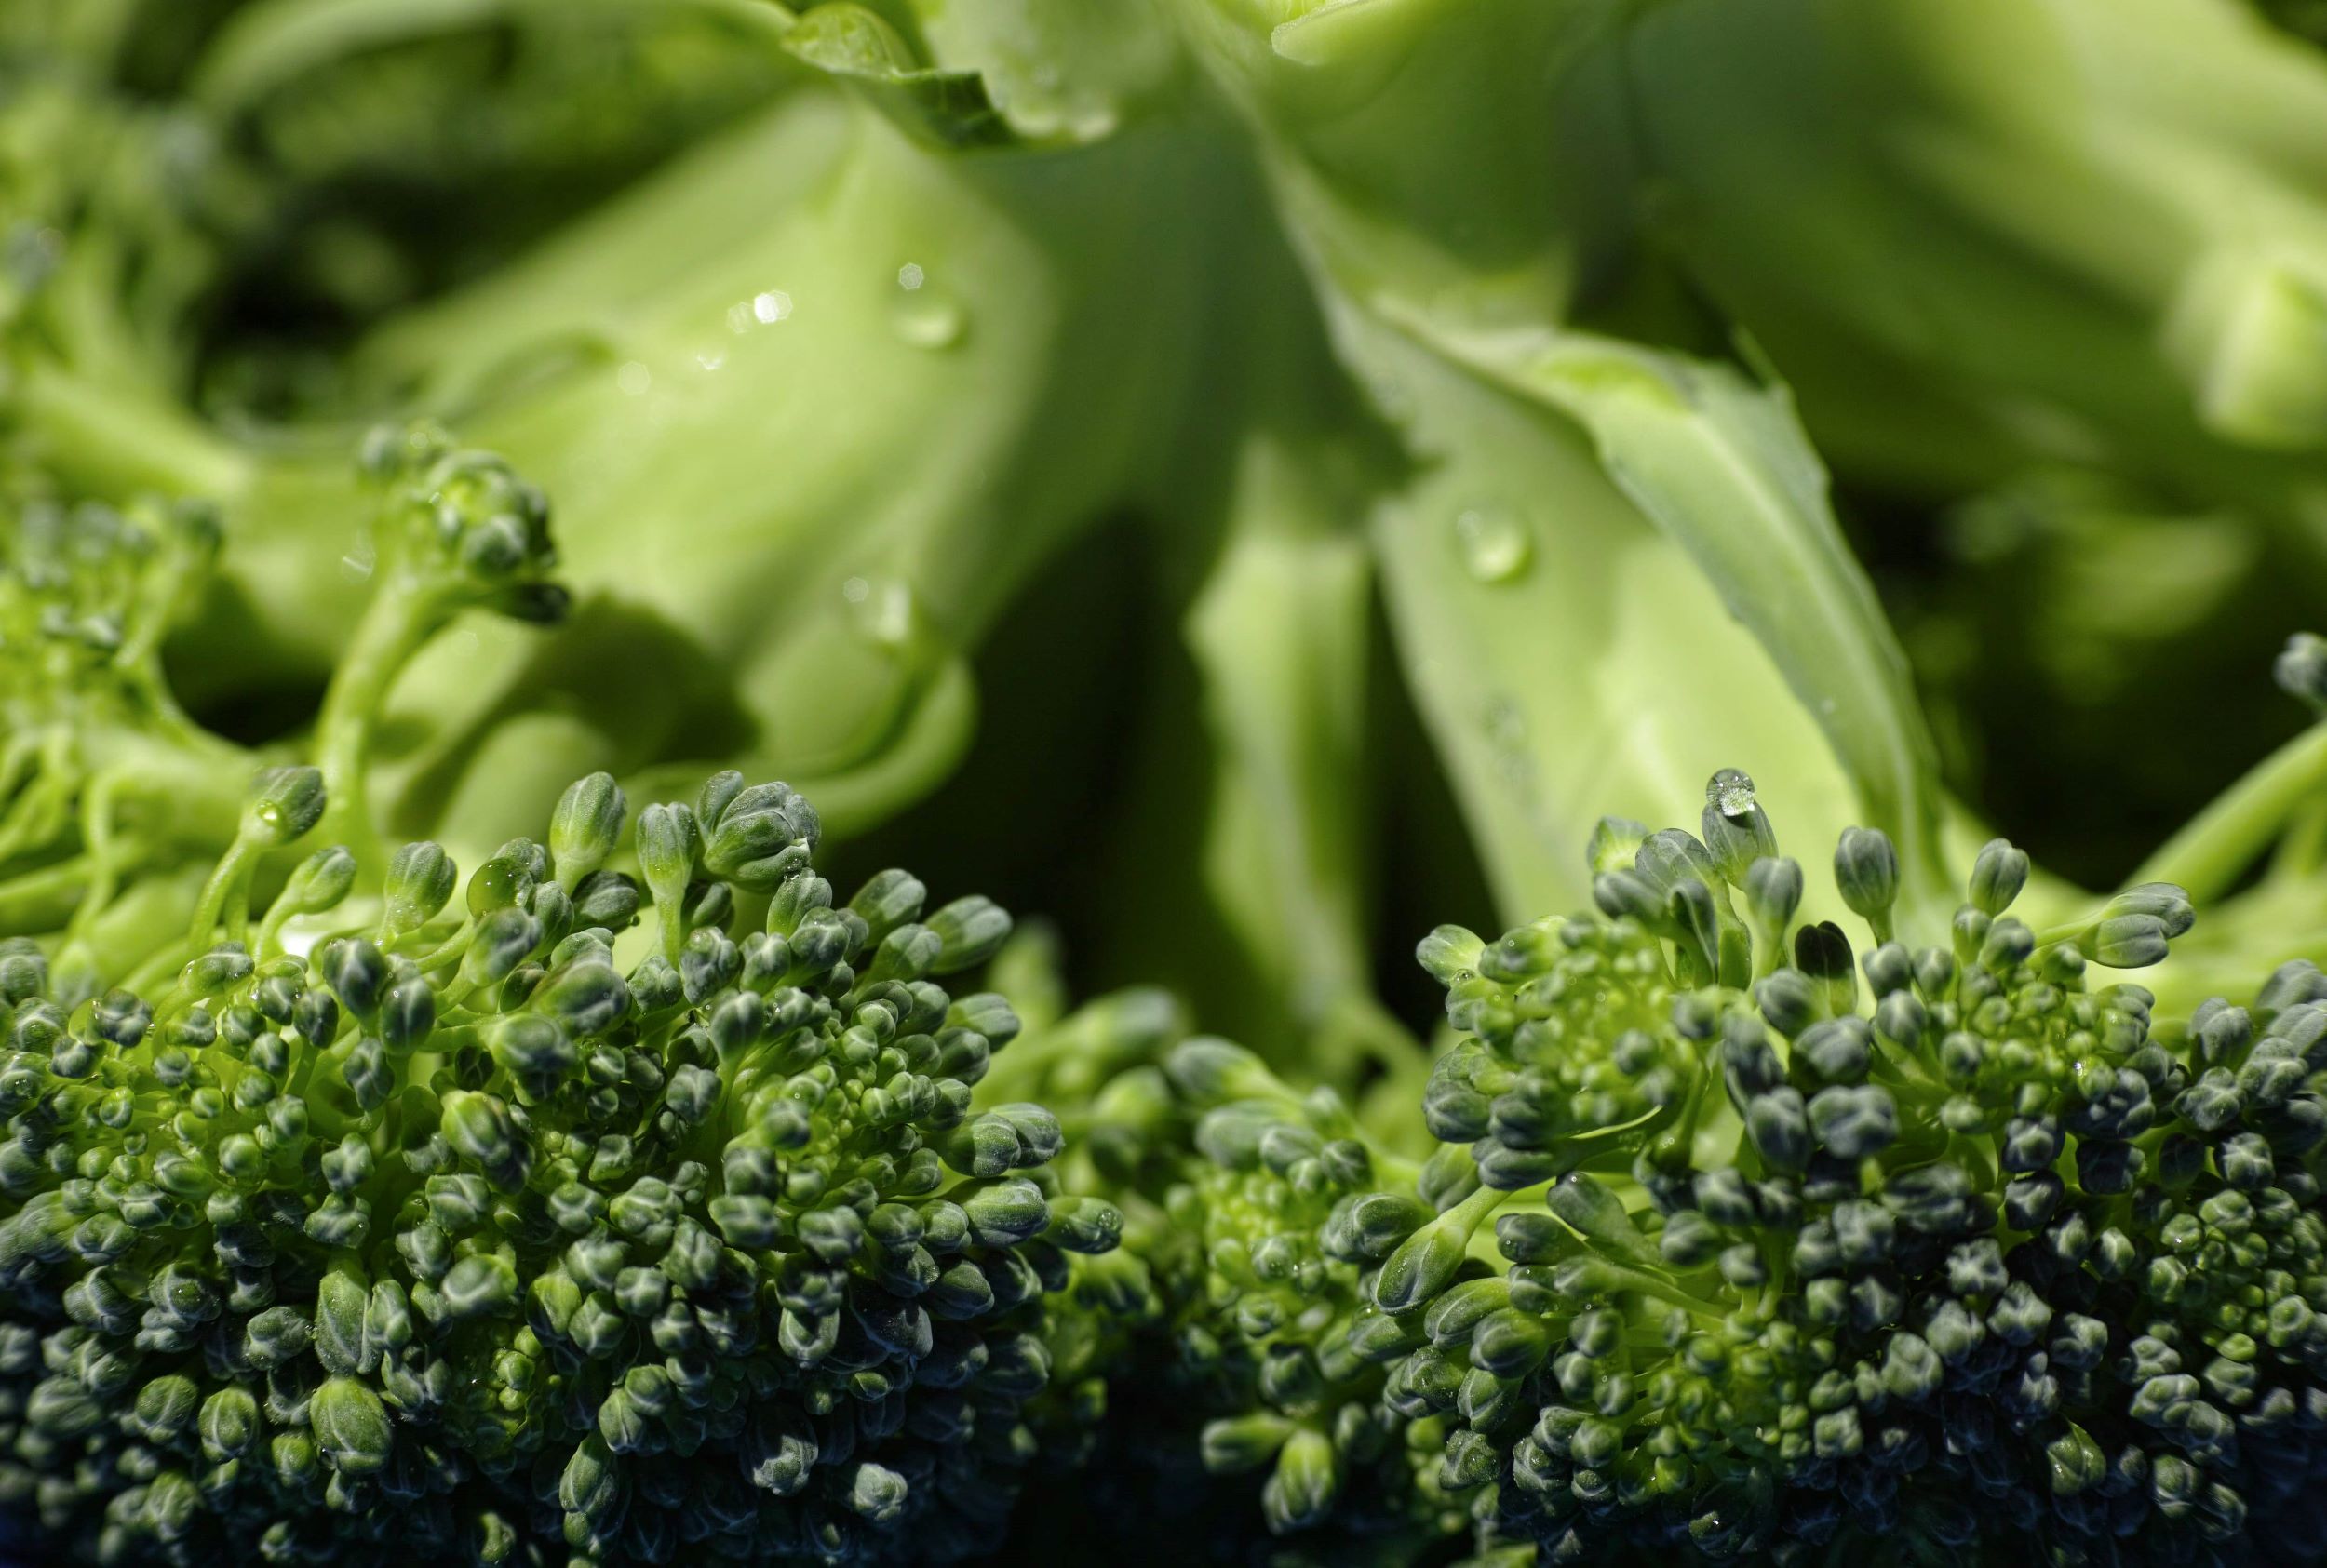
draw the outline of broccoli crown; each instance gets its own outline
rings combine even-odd
[[[2155,964],[2192,921],[2178,888],[2133,887],[2078,923],[2038,933],[2009,913],[2029,866],[2001,839],[1981,851],[1948,946],[1911,950],[1890,938],[1897,858],[1881,835],[1853,828],[1836,848],[1836,885],[1875,940],[1859,952],[1839,925],[1799,918],[1802,880],[1742,774],[1715,780],[1701,837],[1611,821],[1593,844],[1598,911],[1520,928],[1493,942],[1444,927],[1420,945],[1458,1038],[1437,1060],[1421,1108],[1439,1150],[1417,1166],[1391,1153],[1329,1096],[1300,1097],[1235,1047],[1196,1039],[1122,1065],[1070,1134],[1077,1172],[1123,1205],[1129,1247],[1150,1263],[1178,1364],[1200,1374],[1203,1459],[1217,1472],[1269,1467],[1260,1509],[1277,1531],[1354,1517],[1425,1538],[1473,1530],[1481,1561],[1579,1562],[1682,1556],[1803,1562],[1858,1548],[1928,1562],[2031,1549],[2057,1563],[2309,1559],[2327,1547],[2327,1226],[2315,1167],[2327,1113],[2327,976],[2290,963],[2244,1008],[2215,999],[2167,1022],[2140,985],[2100,982],[2104,969]]]
[[[2314,1552],[2324,1540],[2314,1483],[2327,1462],[2322,1217],[2314,1159],[2327,1108],[2317,1089],[2327,983],[2308,963],[2283,968],[2249,1010],[2210,1000],[2186,1021],[2158,1023],[2142,986],[2092,984],[2093,969],[2156,963],[2192,918],[2179,889],[2135,887],[2075,928],[2038,934],[2007,913],[2027,873],[2026,858],[1998,839],[1981,851],[1948,947],[1911,951],[1888,938],[1897,859],[1880,835],[1850,829],[1836,847],[1836,884],[1876,941],[1858,962],[1838,925],[1796,923],[1800,881],[1750,792],[1715,779],[1700,838],[1609,825],[1597,845],[1596,918],[1536,923],[1490,943],[1444,930],[1423,945],[1463,1038],[1433,1079],[1432,1130],[1469,1146],[1485,1191],[1528,1188],[1496,1207],[1493,1261],[1468,1252],[1392,1303],[1428,1335],[1393,1375],[1460,1419],[1446,1448],[1446,1482],[1488,1491],[1487,1535],[1577,1561],[1606,1542],[1792,1558],[1853,1539],[1938,1560],[2033,1543],[2057,1561],[2204,1561],[2258,1540]],[[1376,1276],[1376,1299],[1430,1237],[1425,1226]]]
[[[35,944],[0,946],[6,1050],[0,1052],[0,1502],[71,1553],[173,1563],[570,1560],[578,1562],[947,1560],[989,1546],[1037,1444],[1020,1411],[1047,1383],[1046,1293],[1065,1284],[1068,1253],[1110,1249],[1122,1222],[1107,1204],[1060,1195],[1045,1167],[1061,1143],[1056,1121],[1028,1103],[973,1111],[970,1092],[1018,1025],[999,995],[951,996],[934,979],[983,962],[1010,930],[1006,915],[975,897],[923,914],[923,885],[892,870],[841,904],[811,864],[819,821],[795,791],[718,774],[692,804],[652,804],[638,816],[635,877],[607,864],[625,839],[624,795],[605,774],[572,785],[542,841],[513,839],[466,878],[433,843],[395,851],[370,900],[345,849],[321,849],[293,871],[252,933],[212,943],[159,985],[61,998]],[[325,815],[316,770],[266,771],[247,801],[237,847],[289,843]]]
[[[1386,1368],[1360,1351],[1392,1325],[1367,1298],[1368,1251],[1386,1232],[1392,1245],[1432,1213],[1417,1199],[1384,1196],[1383,1184],[1413,1186],[1415,1167],[1379,1147],[1334,1090],[1296,1091],[1249,1051],[1216,1037],[1189,1038],[1176,1005],[1164,993],[1133,990],[1094,1002],[1054,1028],[1037,1029],[979,1093],[1029,1093],[1062,1107],[1067,1147],[1059,1171],[1070,1189],[1104,1193],[1123,1215],[1121,1250],[1079,1261],[1051,1329],[1062,1373],[1101,1387],[1111,1429],[1085,1436],[1089,1501],[1062,1538],[1120,1530],[1122,1521],[1173,1516],[1210,1560],[1292,1562],[1282,1545],[1257,1554],[1245,1493],[1257,1488],[1258,1516],[1274,1534],[1302,1537],[1325,1561],[1399,1561],[1411,1548],[1460,1531],[1465,1503],[1438,1485],[1443,1422],[1411,1420],[1393,1404]]]

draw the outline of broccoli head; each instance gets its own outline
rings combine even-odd
[[[2193,920],[2180,888],[2145,883],[2044,931],[2013,917],[2028,857],[2000,839],[1979,852],[1946,945],[1911,948],[1891,938],[1898,857],[1882,834],[1853,828],[1836,849],[1834,882],[1868,941],[1801,911],[1803,878],[1742,773],[1715,777],[1699,835],[1609,821],[1592,846],[1596,910],[1484,939],[1441,927],[1419,956],[1446,987],[1450,1039],[1419,1098],[1437,1151],[1418,1162],[1329,1095],[1299,1095],[1235,1047],[1202,1039],[1063,1057],[1049,1082],[1105,1073],[1068,1132],[1075,1184],[1120,1202],[1152,1309],[1150,1353],[1184,1381],[1201,1432],[1177,1438],[1217,1472],[1264,1474],[1257,1512],[1280,1533],[1327,1521],[1421,1546],[1471,1533],[1482,1563],[1719,1559],[1806,1562],[1856,1550],[1932,1563],[2029,1550],[2057,1563],[2313,1559],[2327,1540],[2318,1481],[2327,1471],[2327,1226],[2317,1170],[2327,1117],[2327,979],[2307,960],[2286,964],[2243,1007],[2212,998],[2180,1018],[2108,970],[2158,965]],[[1094,1260],[1094,1279],[1128,1270],[1121,1257]]]
[[[387,857],[377,900],[356,898],[357,857],[335,845],[307,858],[249,931],[222,913],[238,854],[295,840],[329,812],[317,770],[279,767],[262,775],[201,913],[200,953],[152,985],[61,998],[38,945],[17,938],[0,955],[7,1009],[0,1153],[0,1499],[73,1553],[160,1562],[516,1561],[554,1546],[586,1562],[950,1560],[989,1544],[1037,1442],[1019,1412],[1047,1383],[1046,1312],[1072,1253],[1112,1248],[1122,1221],[1109,1205],[1064,1195],[1047,1171],[1061,1131],[1036,1105],[972,1109],[971,1091],[1018,1025],[999,995],[950,996],[935,979],[979,964],[1009,931],[1007,916],[975,897],[925,913],[921,883],[889,871],[842,903],[812,866],[818,819],[787,786],[716,775],[693,802],[649,805],[635,824],[637,875],[609,867],[626,826],[623,794],[604,774],[573,784],[541,840],[512,840],[461,882],[441,848],[410,843]]]

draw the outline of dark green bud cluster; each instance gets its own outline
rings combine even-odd
[[[1213,1474],[1258,1474],[1261,1514],[1271,1530],[1285,1534],[1325,1521],[1365,1529],[1406,1528],[1439,1510],[1410,1453],[1432,1445],[1433,1434],[1410,1434],[1380,1369],[1358,1351],[1385,1322],[1366,1303],[1365,1273],[1431,1213],[1417,1200],[1387,1199],[1375,1189],[1400,1166],[1384,1172],[1343,1105],[1329,1090],[1297,1095],[1247,1051],[1213,1039],[1179,1044],[1162,1063],[1163,1076],[1190,1125],[1188,1157],[1160,1190],[1161,1207],[1175,1233],[1202,1241],[1202,1280],[1173,1280],[1175,1374],[1194,1387],[1201,1408],[1215,1414],[1200,1432],[1200,1456]]]
[[[57,1560],[227,1563],[933,1561],[989,1548],[1039,1442],[1025,1413],[1050,1382],[1049,1300],[1070,1280],[1069,1256],[1113,1248],[1123,1223],[1110,1205],[1062,1194],[1049,1169],[1062,1132],[1038,1105],[973,1106],[973,1091],[1018,1025],[998,995],[950,996],[938,980],[982,962],[1009,929],[1006,915],[975,898],[928,912],[917,879],[885,872],[843,903],[813,866],[817,817],[794,791],[726,773],[688,804],[651,806],[627,839],[623,793],[603,775],[569,789],[543,842],[513,839],[464,878],[436,845],[409,845],[387,858],[379,898],[348,903],[356,857],[325,848],[294,868],[251,941],[210,943],[158,985],[60,998],[36,944],[0,945],[0,1511],[32,1520]],[[280,770],[253,789],[239,839],[292,840],[323,809],[313,770]],[[291,931],[315,933],[303,958],[281,945]]]
[[[1849,938],[1836,923],[1797,921],[1804,879],[1798,864],[1777,855],[1774,832],[1743,775],[1728,770],[1709,787],[1703,838],[1613,820],[1603,823],[1591,848],[1598,917],[1543,919],[1488,943],[1459,928],[1442,928],[1420,944],[1419,960],[1448,986],[1447,1018],[1462,1037],[1435,1065],[1423,1108],[1429,1128],[1444,1143],[1467,1145],[1486,1186],[1513,1191],[1580,1171],[1684,1171],[1706,1125],[1759,1069],[1762,1036],[1806,1039],[1810,1075],[1776,1095],[1752,1098],[1751,1123],[1769,1158],[1798,1171],[1813,1158],[1854,1159],[1880,1151],[1899,1118],[1887,1089],[1856,1081],[1874,1044],[1869,1026],[1927,1027],[1917,998],[1886,998],[1927,978],[1944,988],[1970,970],[2008,974],[2025,965],[2062,984],[2075,983],[2088,963],[2126,969],[2157,962],[2193,918],[2187,898],[2163,884],[2128,890],[2084,926],[2045,942],[2004,913],[2028,875],[2026,856],[1999,840],[1982,851],[1949,949],[1912,953],[1889,939],[1899,878],[1896,850],[1878,830],[1849,828],[1835,851],[1835,882],[1877,942],[1863,985]]]
[[[1123,1427],[1099,1445],[1092,1485],[1103,1491],[1129,1475],[1200,1470],[1210,1478],[1200,1497],[1181,1472],[1178,1491],[1229,1538],[1258,1522],[1278,1534],[1324,1528],[1338,1550],[1439,1538],[1463,1527],[1463,1508],[1436,1483],[1444,1423],[1409,1418],[1377,1348],[1395,1325],[1371,1303],[1373,1271],[1434,1213],[1420,1199],[1389,1197],[1381,1186],[1416,1186],[1414,1168],[1376,1146],[1333,1091],[1297,1092],[1250,1052],[1217,1038],[1190,1038],[1167,997],[1129,991],[1096,1002],[1029,1040],[1026,1053],[1003,1065],[1010,1088],[1068,1106],[1069,1185],[1106,1195],[1123,1215],[1123,1248],[1111,1255],[1080,1259],[1056,1336],[1090,1388],[1075,1419],[1087,1424],[1100,1396]],[[1439,1171],[1456,1194],[1477,1186],[1465,1160]],[[1153,1481],[1123,1506],[1145,1511],[1163,1506]]]
[[[1137,1274],[1147,1322],[1163,1325],[1205,1465],[1258,1478],[1258,1508],[1272,1529],[1354,1551],[1352,1523],[1415,1552],[1470,1532],[1481,1564],[1693,1560],[1958,1562],[2028,1552],[2045,1563],[2227,1563],[2268,1550],[2309,1561],[2327,1545],[2327,1229],[2316,1171],[2327,1121],[2327,978],[2291,964],[2245,1009],[2211,1001],[2185,1021],[2158,1021],[2149,991],[2101,980],[2106,966],[2156,962],[2192,918],[2178,889],[2132,887],[2076,925],[2038,933],[2013,917],[2028,858],[1999,839],[1979,853],[1945,945],[1911,948],[1893,939],[1899,860],[1883,835],[1854,829],[1837,847],[1835,882],[1870,941],[1802,915],[1804,879],[1740,774],[1715,778],[1702,837],[1610,822],[1593,843],[1598,914],[1526,926],[1492,943],[1444,927],[1420,945],[1459,1038],[1436,1064],[1422,1107],[1439,1151],[1412,1165],[1325,1096],[1302,1096],[1233,1046],[1070,1023],[1041,1081],[1072,1087],[1069,1168],[1124,1209],[1126,1253],[1078,1272],[1078,1293]],[[1135,1348],[1119,1356],[1118,1408],[1156,1379]]]
[[[1450,1424],[1441,1484],[1471,1494],[1490,1556],[1586,1563],[1616,1551],[1826,1561],[1838,1550],[1941,1562],[2024,1550],[2053,1562],[2217,1561],[2263,1538],[2309,1555],[2327,1546],[2326,1230],[2315,1166],[2327,1119],[2327,983],[2307,963],[2284,968],[2250,1010],[2210,1001],[2186,1022],[2158,1022],[2140,985],[2093,984],[2097,967],[2154,964],[2192,920],[2179,889],[2134,887],[2078,927],[2040,937],[2008,913],[2027,875],[2027,857],[1998,840],[1980,853],[1947,946],[1909,949],[1890,939],[1898,860],[1882,835],[1853,828],[1836,850],[1836,884],[1875,939],[1862,954],[1837,925],[1797,922],[1800,884],[1754,805],[1746,824],[1709,805],[1704,838],[1610,824],[1595,856],[1601,918],[1537,923],[1491,943],[1442,929],[1419,956],[1449,985],[1448,1018],[1465,1037],[1438,1065],[1426,1109],[1433,1132],[1468,1149],[1486,1187],[1406,1240],[1371,1281],[1376,1307],[1429,1341],[1392,1366],[1392,1384]]]

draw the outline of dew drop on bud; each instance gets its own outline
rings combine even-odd
[[[1708,782],[1705,793],[1706,802],[1717,809],[1724,816],[1734,817],[1746,813],[1755,804],[1755,786],[1750,776],[1740,769],[1725,768],[1715,772]]]
[[[935,350],[951,347],[962,337],[967,326],[967,315],[960,302],[932,282],[921,266],[908,262],[896,275],[897,294],[891,308],[892,328],[899,340],[914,347]]]
[[[1523,520],[1507,507],[1488,503],[1466,507],[1456,516],[1455,526],[1458,544],[1466,569],[1475,581],[1489,583],[1507,582],[1523,573],[1531,558],[1531,542]]]

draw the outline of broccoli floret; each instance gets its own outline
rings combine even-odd
[[[2074,921],[2038,932],[2013,917],[2028,858],[2001,839],[1980,851],[1946,946],[1889,941],[1897,858],[1881,834],[1853,828],[1837,845],[1834,882],[1872,941],[1800,911],[1802,878],[1742,774],[1714,780],[1700,836],[1610,821],[1592,847],[1598,910],[1483,939],[1443,927],[1419,951],[1446,990],[1451,1031],[1419,1107],[1439,1148],[1417,1165],[1322,1093],[1303,1098],[1242,1051],[1212,1039],[1092,1052],[1102,1084],[1067,1128],[1077,1184],[1114,1197],[1160,1307],[1149,1314],[1205,1425],[1178,1438],[1217,1471],[1264,1474],[1258,1509],[1273,1531],[1385,1524],[1418,1544],[1472,1532],[1483,1562],[1829,1558],[1839,1549],[1935,1563],[2024,1548],[2054,1561],[2202,1561],[2260,1548],[2309,1554],[2327,1539],[2317,1496],[2327,1405],[2327,1226],[2316,1168],[2327,1115],[2327,982],[2309,962],[2288,963],[2245,1008],[2212,999],[2183,1019],[2157,1017],[2153,992],[2104,971],[2158,963],[2193,918],[2178,887],[2137,885]]]
[[[1704,840],[1661,833],[1599,880],[1601,917],[1520,929],[1493,944],[1442,931],[1422,954],[1446,982],[1470,1092],[1436,1130],[1469,1145],[1487,1186],[1519,1189],[1495,1221],[1499,1261],[1465,1259],[1444,1288],[1400,1291],[1397,1305],[1440,1328],[1399,1370],[1409,1385],[1493,1366],[1498,1391],[1449,1438],[1446,1481],[1492,1491],[1486,1533],[1564,1560],[1605,1543],[1785,1557],[1853,1540],[1936,1561],[2024,1541],[2065,1561],[2190,1561],[2255,1532],[2317,1542],[2321,1522],[2304,1484],[2320,1460],[2304,1412],[2327,1407],[2309,1332],[2326,1230],[2313,1163],[2324,1113],[2308,1055],[2326,984],[2307,962],[2283,969],[2249,1011],[2212,1000],[2185,1022],[2154,1021],[2152,993],[2093,972],[2156,963],[2192,920],[2187,898],[2169,884],[2136,886],[2075,926],[2038,934],[2010,915],[2028,862],[2001,839],[1981,851],[1949,946],[1911,949],[1885,939],[1896,860],[1880,836],[1853,829],[1836,850],[1836,884],[1876,940],[1858,956],[1839,926],[1797,921],[1792,871],[1751,797],[1742,811],[1708,805]],[[1630,976],[1638,1031],[1612,1035],[1592,1012],[1615,975]],[[1455,1321],[1465,1291],[1494,1298],[1497,1312]],[[1600,1148],[1587,1162],[1566,1157],[1579,1136]],[[1405,1280],[1395,1253],[1376,1281]]]
[[[1070,1190],[1104,1194],[1123,1216],[1121,1250],[1077,1260],[1052,1332],[1062,1385],[1071,1378],[1078,1404],[1050,1420],[1076,1433],[1090,1475],[1076,1485],[1098,1496],[1085,1528],[1103,1531],[1166,1511],[1202,1534],[1204,1552],[1226,1561],[1248,1554],[1256,1529],[1329,1541],[1327,1561],[1387,1561],[1460,1529],[1466,1503],[1438,1483],[1442,1422],[1411,1422],[1383,1365],[1362,1352],[1395,1326],[1368,1300],[1367,1270],[1432,1213],[1423,1202],[1379,1192],[1383,1185],[1411,1189],[1424,1173],[1370,1136],[1333,1090],[1295,1091],[1251,1052],[1217,1037],[1190,1037],[1181,1011],[1161,992],[1130,990],[1032,1033],[978,1095],[1031,1094],[1061,1107],[1067,1151],[1058,1169]]]
[[[77,1003],[99,983],[167,976],[188,956],[182,940],[192,918],[200,943],[220,924],[239,940],[261,855],[303,835],[248,818],[243,797],[256,771],[299,760],[288,748],[249,748],[204,730],[181,708],[162,666],[163,641],[200,596],[221,552],[221,525],[200,503],[66,503],[37,495],[0,504],[0,926],[14,935],[53,935],[60,999]],[[469,609],[531,624],[557,619],[566,601],[548,574],[556,559],[541,494],[492,455],[459,449],[432,425],[375,431],[361,451],[360,529],[348,563],[371,587],[307,741],[330,804],[324,837],[350,848],[365,891],[376,893],[385,863],[367,800],[367,749],[392,684],[422,647]]]
[[[1046,1298],[1069,1281],[1068,1254],[1111,1249],[1122,1221],[1109,1205],[1063,1194],[1045,1168],[1061,1139],[1051,1114],[1024,1102],[973,1111],[970,1092],[1018,1025],[998,995],[950,996],[935,980],[982,963],[1008,931],[1008,917],[976,898],[929,912],[920,881],[888,871],[842,904],[812,864],[819,821],[793,790],[720,773],[695,797],[639,813],[636,877],[607,865],[622,844],[626,805],[608,776],[575,783],[540,840],[512,840],[465,880],[437,845],[410,844],[386,860],[375,912],[357,914],[356,856],[328,847],[289,878],[252,938],[213,942],[160,985],[60,999],[38,945],[11,939],[0,958],[7,1016],[0,1154],[0,1503],[34,1516],[60,1549],[118,1562],[512,1561],[562,1545],[590,1562],[949,1561],[989,1544],[1037,1442],[1018,1413],[1047,1383]],[[290,842],[329,816],[317,771],[282,768],[261,776],[219,882],[248,849]],[[303,956],[283,942],[293,922],[324,927]]]

